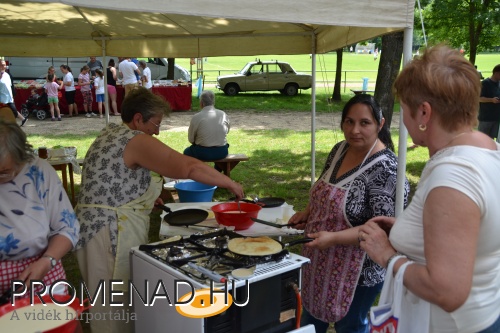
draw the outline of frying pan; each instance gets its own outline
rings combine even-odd
[[[255,222],[256,222],[274,227],[279,228],[288,227],[292,227],[296,225],[302,224],[305,222],[301,222],[289,224],[279,224],[271,222],[270,222],[256,218],[250,218]]]
[[[262,253],[253,253],[249,254],[246,250],[230,249],[233,247],[231,243],[237,240],[242,238],[234,238],[228,241],[228,249],[229,251],[239,255],[257,257],[261,256],[266,256],[275,254],[279,253],[285,249],[286,247],[294,245],[303,243],[307,243],[314,240],[313,238],[301,238],[291,241],[287,243],[283,243],[268,237],[245,237],[244,239],[252,242],[253,240],[265,238],[268,243],[269,247],[266,251],[262,251]]]
[[[203,221],[207,218],[209,214],[208,211],[201,209],[182,209],[173,211],[168,207],[164,205],[157,204],[156,206],[162,209],[167,213],[164,217],[164,219],[169,225],[176,226],[185,226],[194,225]]]

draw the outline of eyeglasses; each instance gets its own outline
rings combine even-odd
[[[148,120],[149,122],[153,124],[159,129],[161,125],[161,122],[160,124],[156,124],[156,123],[150,120]]]

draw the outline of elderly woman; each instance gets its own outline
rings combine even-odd
[[[58,280],[66,278],[60,259],[74,247],[79,237],[79,225],[72,207],[55,170],[44,160],[34,156],[31,145],[27,143],[25,134],[17,124],[10,122],[5,122],[0,119],[0,280],[0,295],[5,292],[11,287],[11,280],[23,280],[28,286],[31,280],[42,280],[47,287]]]
[[[240,185],[197,159],[182,155],[152,136],[158,134],[163,117],[169,110],[168,102],[144,88],[137,88],[128,94],[123,102],[121,117],[124,123],[120,125],[111,123],[101,132],[89,149],[84,161],[81,190],[76,211],[82,225],[81,237],[78,246],[77,256],[82,275],[90,290],[96,290],[101,280],[108,281],[112,279],[123,281],[122,289],[126,290],[129,277],[129,248],[148,242],[149,214],[161,192],[163,179],[154,173],[177,179],[190,179],[228,189],[240,200],[243,196],[243,190]],[[126,332],[132,329],[134,323],[117,320],[95,320],[90,323],[93,332]],[[91,312],[109,313],[109,311],[122,311],[114,307],[102,307],[98,304],[92,308]]]
[[[419,332],[500,332],[500,225],[499,221],[500,211],[498,196],[500,185],[500,146],[485,135],[475,130],[481,85],[475,67],[457,51],[444,46],[436,46],[428,50],[405,67],[395,82],[395,88],[404,112],[404,122],[415,143],[428,148],[430,158],[423,170],[417,190],[409,206],[396,220],[382,217],[373,219],[360,229],[361,246],[374,261],[385,268],[394,259],[394,275],[406,261],[414,261],[406,269],[404,276],[404,286],[413,294],[430,303],[430,327],[421,327]],[[393,224],[389,238],[381,226],[385,228]],[[413,316],[410,312],[401,316]]]
[[[335,145],[329,155],[322,174],[310,191],[310,200],[305,210],[297,213],[290,219],[290,223],[304,222],[306,235],[316,239],[304,246],[303,255],[311,259],[311,264],[303,268],[303,296],[304,314],[301,325],[314,324],[316,332],[326,332],[330,322],[334,322],[336,333],[368,332],[367,312],[382,288],[385,270],[372,261],[358,245],[358,228],[373,217],[380,215],[393,216],[395,209],[395,197],[397,162],[390,134],[378,104],[371,95],[361,94],[353,97],[344,107],[341,119],[341,128],[346,139]],[[405,202],[409,191],[409,185],[406,181]]]

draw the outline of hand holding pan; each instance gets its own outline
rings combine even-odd
[[[168,207],[164,205],[157,204],[156,207],[163,209],[167,213],[164,217],[164,219],[169,225],[176,226],[185,226],[194,225],[203,221],[207,218],[209,214],[208,211],[201,209],[182,209],[173,211]]]
[[[255,222],[256,222],[274,227],[279,228],[288,227],[292,227],[301,224],[303,224],[303,222],[294,223],[290,224],[279,224],[270,222],[256,218],[252,218],[251,216],[251,219]]]

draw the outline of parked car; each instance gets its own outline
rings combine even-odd
[[[293,69],[289,63],[277,61],[257,61],[247,63],[241,71],[232,75],[219,76],[217,79],[217,88],[224,91],[227,96],[234,96],[240,92],[251,91],[264,91],[277,90],[281,93],[290,96],[297,95],[299,89],[309,89],[312,85],[312,75],[298,73]]]

